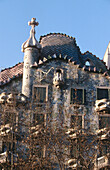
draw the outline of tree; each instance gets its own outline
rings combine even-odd
[[[54,119],[55,123],[55,128],[53,128],[52,110],[51,103],[45,103],[44,105],[35,101],[30,102],[25,100],[18,100],[15,94],[13,94],[13,98],[9,103],[7,100],[0,105],[1,121],[0,137],[2,142],[2,150],[0,162],[1,162],[1,169],[5,168],[6,169],[19,169],[23,170],[27,169],[39,169],[37,170],[46,169],[58,169],[62,170],[69,169],[81,169],[85,170],[94,169],[95,163],[98,161],[97,156],[99,151],[103,148],[104,142],[102,142],[102,138],[104,133],[109,131],[106,128],[105,131],[100,131],[93,133],[90,129],[86,129],[80,125],[81,120],[79,117],[79,108],[77,104],[75,108],[75,113],[71,122],[71,127],[68,127],[60,121]],[[58,114],[61,115],[63,110],[65,106],[59,105]],[[105,139],[108,139],[107,135]],[[109,141],[106,145],[109,145]]]

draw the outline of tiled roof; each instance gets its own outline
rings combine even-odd
[[[55,33],[51,33],[47,35],[40,38],[40,43],[42,47],[42,51],[41,56],[46,58],[49,56],[47,55],[53,56],[55,53],[57,57],[58,56],[61,54],[63,58],[64,57],[66,56],[70,57],[79,64],[81,64],[81,63],[80,59],[81,60],[79,56],[80,56],[80,52],[79,48],[76,44],[76,42],[75,38],[69,36],[65,34]]]
[[[13,79],[17,77],[18,77],[22,76],[23,72],[23,63],[19,63],[13,67],[7,68],[1,71],[0,74],[0,85],[3,85],[9,82]]]
[[[57,33],[51,33],[41,37],[40,39],[40,43],[42,47],[41,59],[45,57],[46,58],[48,59],[49,54],[51,56],[53,56],[55,53],[58,59],[59,55],[61,55],[63,59],[66,55],[69,60],[71,57],[71,61],[73,61],[80,65],[82,67],[86,66],[85,65],[85,62],[88,60],[92,61],[93,65],[90,70],[91,70],[96,67],[96,70],[100,72],[102,69],[102,72],[105,72],[107,69],[104,62],[102,61],[94,55],[92,53],[88,52],[87,52],[83,54],[80,51],[79,47],[77,46],[75,38],[69,36],[65,34]]]
[[[100,72],[106,72],[107,70],[107,68],[104,62],[102,61],[104,60],[101,60],[97,57],[91,53],[87,51],[86,53],[82,54],[82,58],[85,65],[86,60],[87,61],[88,61],[92,62],[94,67],[96,67],[96,69]]]
[[[66,62],[70,62],[76,65],[86,71],[92,72],[96,72],[101,73],[107,72],[107,69],[104,62],[91,53],[89,52],[87,52],[83,54],[81,53],[79,48],[76,43],[75,38],[68,36],[65,34],[55,33],[51,33],[40,38],[40,43],[42,47],[42,50],[41,55],[39,61],[35,62],[35,64],[31,66],[36,68],[47,62],[49,62],[52,60],[62,60]],[[3,85],[9,82],[13,79],[17,77],[22,76],[23,72],[23,63],[20,63],[14,66],[15,67],[8,68],[0,72],[0,85]],[[86,66],[85,63],[87,61],[92,61],[93,65],[91,66]]]

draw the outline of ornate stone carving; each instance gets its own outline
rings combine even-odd
[[[53,83],[56,87],[60,88],[59,87],[64,84],[63,71],[62,69],[57,69],[54,73]]]
[[[98,111],[108,111],[109,110],[110,112],[110,100],[106,99],[102,99],[100,100],[96,100],[96,102],[95,107],[96,105],[95,110]]]
[[[7,103],[11,104],[15,101],[16,102],[22,102],[26,101],[26,96],[25,96],[22,94],[11,94],[13,93],[8,94],[4,92],[0,94],[0,103]]]

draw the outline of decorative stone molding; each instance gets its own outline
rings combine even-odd
[[[110,111],[110,100],[106,99],[102,99],[100,100],[96,100],[96,102],[95,107],[96,105],[95,110],[98,111]]]
[[[26,96],[25,96],[22,94],[15,94],[15,95],[11,93],[9,94],[7,94],[4,92],[0,94],[0,103],[3,103],[1,104],[6,103],[11,104],[15,101],[16,102],[25,102],[26,100]]]

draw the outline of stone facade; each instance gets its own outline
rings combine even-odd
[[[96,111],[95,101],[101,99],[101,89],[104,97],[105,98],[110,99],[109,93],[110,87],[110,72],[106,67],[103,61],[102,61],[92,54],[88,52],[82,54],[79,49],[74,38],[68,36],[63,34],[50,34],[41,38],[39,43],[35,38],[35,25],[38,25],[33,17],[30,23],[32,27],[30,34],[30,38],[24,43],[22,47],[24,54],[24,63],[21,63],[16,66],[16,72],[20,72],[19,76],[13,72],[13,68],[11,68],[4,70],[0,73],[0,93],[6,92],[8,94],[13,92],[17,94],[20,93],[25,96],[29,100],[37,99],[36,90],[39,95],[39,98],[44,102],[50,103],[53,111],[52,113],[53,121],[55,120],[62,121],[65,126],[69,128],[71,127],[71,119],[72,115],[79,114],[82,118],[82,129],[89,129],[96,134],[96,131],[99,130],[99,112]],[[59,109],[62,105],[62,115],[59,115]],[[109,115],[109,109],[108,111],[102,113]],[[8,71],[12,73],[7,78]],[[41,97],[41,92],[45,93]],[[104,95],[106,92],[107,92],[107,95]],[[98,92],[99,89],[100,95]],[[21,101],[23,100],[21,97]],[[110,116],[108,119],[110,120]]]

